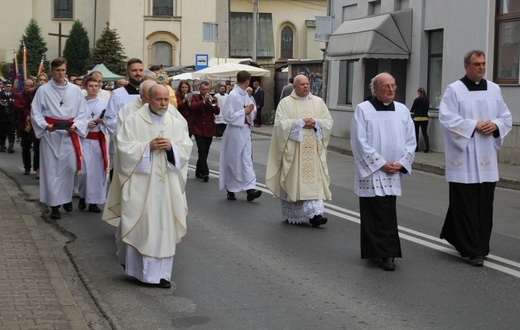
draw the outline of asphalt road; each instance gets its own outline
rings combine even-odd
[[[224,192],[218,190],[218,155],[221,140],[215,138],[210,156],[211,178],[207,184],[196,178],[191,170],[187,188],[189,210],[187,235],[179,245],[174,264],[172,288],[168,290],[148,287],[126,277],[115,256],[114,229],[100,221],[100,215],[77,210],[77,198],[73,201],[75,210],[57,222],[58,226],[70,239],[65,248],[82,281],[96,304],[115,329],[123,329],[368,329],[515,329],[520,321],[520,256],[519,191],[497,189],[495,197],[495,225],[491,243],[492,251],[483,268],[470,267],[448,244],[438,238],[447,206],[447,185],[442,177],[417,171],[405,179],[402,197],[398,198],[398,212],[403,258],[396,260],[396,272],[384,272],[379,267],[379,262],[360,260],[358,199],[353,192],[353,158],[329,152],[329,169],[332,180],[333,200],[325,203],[329,223],[321,228],[285,224],[281,216],[279,201],[271,197],[263,184],[269,137],[253,135],[255,168],[260,189],[264,189],[264,196],[251,203],[246,202],[244,194],[237,194],[237,201],[228,201]],[[12,155],[0,154],[1,166],[27,193],[28,198],[35,198],[37,179],[22,175],[21,159],[14,161]],[[191,163],[197,162],[195,146]]]

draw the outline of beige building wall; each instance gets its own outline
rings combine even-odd
[[[241,0],[175,0],[174,17],[164,18],[152,17],[153,0],[74,0],[74,20],[53,20],[53,0],[2,0],[5,8],[9,8],[11,15],[4,15],[2,25],[10,28],[0,35],[0,60],[12,61],[13,49],[18,49],[20,40],[30,19],[36,19],[41,29],[41,34],[47,43],[48,51],[45,57],[50,60],[58,56],[58,37],[49,35],[49,33],[58,33],[58,25],[62,23],[62,34],[68,34],[75,19],[79,19],[87,30],[92,47],[109,21],[111,29],[116,29],[127,57],[141,57],[146,67],[151,64],[152,43],[159,41],[166,41],[172,45],[172,65],[195,65],[195,54],[208,54],[210,58],[217,57],[223,58],[229,57],[228,48],[229,23],[228,18],[229,6],[232,11],[252,12],[253,6],[249,1]],[[313,42],[315,28],[306,26],[306,20],[314,20],[316,16],[326,15],[326,0],[310,0],[305,2],[289,0],[259,0],[259,12],[272,12],[275,54],[275,58],[266,61],[273,62],[279,59],[281,30],[286,24],[294,29],[294,58],[309,59],[321,59],[323,43]],[[218,23],[219,31],[219,43],[202,42],[202,22]],[[61,38],[62,53],[67,38]]]
[[[296,1],[288,0],[259,0],[259,13],[272,13],[275,54],[275,61],[280,58],[281,31],[286,26],[290,26],[294,32],[293,57],[296,59],[322,59],[323,55],[319,48],[324,48],[324,43],[314,42],[315,28],[308,28],[306,25],[306,20],[315,20],[315,16],[325,16],[327,11],[327,0]],[[237,0],[231,0],[230,5],[230,11],[237,12],[252,12],[253,6],[249,1]]]

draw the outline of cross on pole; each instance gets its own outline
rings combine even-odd
[[[62,34],[62,24],[63,23],[59,22],[59,26],[58,33],[47,33],[52,36],[57,36],[58,38],[58,57],[61,57],[61,40],[64,36],[64,38],[68,38],[69,36],[70,35],[66,35]]]

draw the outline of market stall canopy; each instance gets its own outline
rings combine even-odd
[[[408,59],[411,51],[412,29],[412,10],[408,9],[390,13],[345,21],[331,34],[327,50],[327,59],[332,60],[348,60],[364,58],[387,59]]]
[[[171,77],[172,80],[197,80],[200,79],[193,76],[194,72],[185,72]]]
[[[105,65],[101,63],[102,64],[98,64],[91,69],[91,70],[87,72],[89,73],[93,71],[100,71],[103,76],[103,81],[117,81],[120,79],[125,78],[110,71]]]
[[[226,63],[224,64],[216,65],[194,72],[193,76],[200,79],[208,79],[231,78],[236,78],[237,72],[244,70],[249,72],[253,76],[270,76],[270,71],[260,68],[248,65],[232,63]]]

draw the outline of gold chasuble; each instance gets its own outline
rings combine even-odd
[[[276,197],[280,198],[280,187],[287,193],[287,201],[293,202],[309,200],[330,200],[332,196],[329,189],[330,181],[327,164],[327,147],[330,137],[333,121],[331,116],[325,104],[321,98],[311,95],[304,99],[300,98],[293,92],[290,96],[281,100],[276,111],[275,122],[270,147],[266,175],[266,184]],[[321,124],[321,140],[318,136],[320,132],[313,129],[303,129],[303,138],[302,143],[289,138],[295,122],[304,118],[313,118]]]

